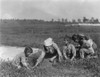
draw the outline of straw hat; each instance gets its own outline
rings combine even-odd
[[[44,43],[45,46],[51,46],[53,43],[53,39],[51,38],[49,38],[45,40]]]

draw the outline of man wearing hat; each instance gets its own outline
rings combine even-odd
[[[44,59],[50,59],[50,62],[55,63],[55,61],[59,60],[57,61],[61,62],[62,56],[62,54],[59,48],[56,43],[51,39],[53,38],[49,38],[45,40],[43,45],[44,49],[45,50],[40,49],[36,50],[38,52],[31,54],[31,55],[29,59],[31,60],[28,60],[32,62],[31,66],[32,64],[33,68],[37,67]],[[34,64],[34,62],[35,62],[35,63]]]
[[[50,58],[50,61],[53,62],[55,60],[59,60],[57,61],[61,62],[62,56],[62,54],[58,46],[53,40],[52,38],[49,38],[45,40],[44,43],[44,48],[45,54],[46,52],[45,58]]]

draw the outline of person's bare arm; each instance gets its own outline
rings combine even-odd
[[[65,59],[69,59],[68,58],[66,54],[66,47],[64,45],[63,50],[63,55]]]
[[[72,44],[71,47],[73,55],[71,59],[71,61],[75,58],[76,54],[76,49]]]
[[[29,66],[28,62],[27,62],[25,57],[22,57],[22,64],[28,69],[30,69]]]
[[[53,45],[57,51],[59,56],[59,60],[61,63],[62,55],[62,54],[57,44],[55,42]]]
[[[43,50],[42,53],[39,58],[38,58],[36,63],[34,67],[31,68],[34,68],[41,63],[45,56],[45,52]]]
[[[54,60],[57,56],[58,55],[52,57],[52,59],[51,57],[49,61],[51,62],[55,61]]]

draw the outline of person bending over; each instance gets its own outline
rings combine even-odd
[[[45,40],[44,43],[44,48],[45,54],[46,52],[45,58],[49,58],[50,56],[50,62],[53,62],[55,60],[59,61],[60,63],[62,59],[62,54],[58,46],[53,40],[52,38],[49,38]]]
[[[83,44],[80,50],[80,52],[81,58],[84,58],[86,53],[87,57],[89,57],[90,58],[93,54],[94,56],[95,51],[94,50],[94,43],[92,39],[86,37],[82,40]]]
[[[66,60],[69,59],[72,61],[76,56],[76,49],[74,45],[70,43],[72,42],[69,42],[72,40],[65,39],[64,42],[65,40],[65,45],[63,47],[63,55]]]
[[[62,54],[59,48],[55,42],[54,42],[52,38],[47,38],[49,39],[44,40],[43,48],[45,49],[41,50],[43,49],[39,49],[38,48],[37,53],[33,54],[35,53],[31,54],[31,57],[34,57],[31,59],[35,59],[31,61],[35,61],[35,64],[33,64],[33,68],[37,67],[44,59],[49,59],[50,62],[55,63],[55,61],[57,61],[61,62],[62,58]]]
[[[26,48],[25,46],[24,52],[22,52],[16,55],[13,60],[13,64],[19,69],[22,67],[26,67],[28,69],[30,68],[28,67],[29,65],[27,62],[27,57],[28,59],[29,55],[33,53],[33,51],[31,47],[27,46]]]

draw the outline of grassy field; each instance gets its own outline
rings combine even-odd
[[[100,45],[100,27],[92,26],[94,27],[86,26],[69,26],[65,27],[64,25],[66,24],[58,23],[51,23],[49,22],[45,23],[41,22],[25,21],[15,20],[17,21],[10,20],[6,20],[4,21],[0,21],[0,45],[20,46],[24,46],[29,45],[33,47],[37,47],[42,48],[43,41],[47,38],[50,37],[52,37],[56,43],[57,43],[61,50],[62,50],[63,42],[64,37],[67,35],[71,36],[72,34],[77,33],[83,33],[89,36],[95,41],[98,46],[98,56],[100,53],[99,49]],[[10,61],[7,62],[3,61],[1,62],[0,69],[0,77],[100,77],[100,55],[97,59],[79,60],[71,62],[69,61],[64,61],[53,66],[46,60],[39,66],[36,69],[28,70],[24,68],[20,69],[21,70],[15,69],[17,68],[13,66]]]

